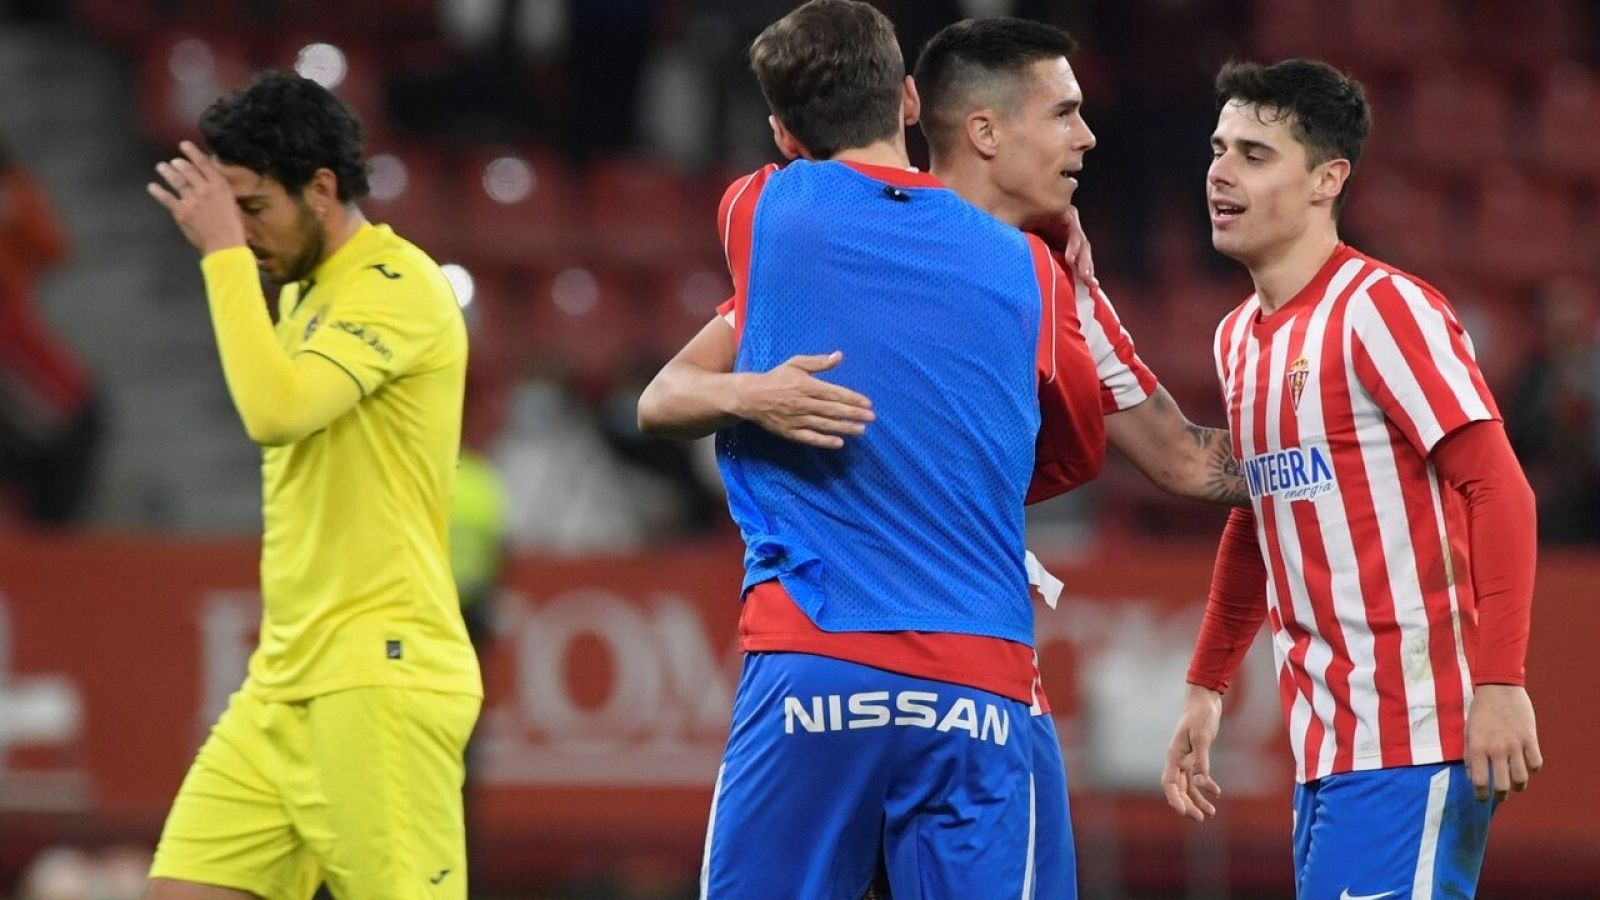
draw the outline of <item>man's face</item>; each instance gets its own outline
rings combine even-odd
[[[1033,63],[1009,109],[1000,111],[995,124],[997,150],[992,169],[997,187],[1018,205],[1023,218],[1060,215],[1069,206],[1078,183],[1074,175],[1083,168],[1084,156],[1097,142],[1082,115],[1082,91],[1067,60],[1060,57]]]
[[[291,194],[276,180],[238,165],[219,163],[219,167],[232,189],[245,227],[247,244],[256,257],[260,269],[272,283],[281,284],[303,280],[313,271],[324,255],[325,237],[324,227],[303,196]]]
[[[1326,163],[1309,169],[1307,148],[1291,133],[1291,117],[1233,100],[1221,108],[1217,128],[1211,139],[1213,158],[1207,177],[1207,195],[1214,247],[1223,254],[1249,266],[1266,260],[1301,236],[1316,216],[1328,213],[1314,205],[1318,180]]]

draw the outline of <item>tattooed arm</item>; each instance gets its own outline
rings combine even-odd
[[[1178,496],[1231,506],[1249,506],[1249,496],[1238,462],[1233,456],[1230,436],[1226,430],[1199,426],[1190,422],[1164,387],[1158,387],[1144,402],[1106,417],[1107,437],[1111,446],[1161,489]]]

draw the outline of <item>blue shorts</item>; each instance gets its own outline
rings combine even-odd
[[[1033,896],[1036,801],[1032,769],[1033,726],[1028,705],[983,690],[902,675],[864,665],[799,653],[748,653],[734,705],[732,726],[713,798],[702,869],[701,896],[723,900],[798,898],[809,900],[861,900],[882,856],[894,900],[1015,898]]]
[[[1078,897],[1076,874],[1075,847],[1069,810],[1067,778],[1058,735],[1051,714],[1033,715],[1030,730],[1033,740],[1033,756],[1036,809],[1035,899],[1040,900],[1074,900]]]
[[[1303,900],[1382,900],[1468,898],[1474,896],[1495,801],[1478,802],[1464,764],[1460,762],[1342,773],[1295,787],[1294,799],[1294,857],[1298,899]]]

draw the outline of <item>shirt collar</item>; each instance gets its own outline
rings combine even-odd
[[[330,256],[324,260],[311,272],[306,281],[325,282],[348,272],[367,256],[365,251],[390,231],[388,226],[363,222],[347,241]]]
[[[944,184],[932,174],[915,169],[886,166],[840,160],[842,164],[865,176],[897,187],[914,188],[945,188]]]

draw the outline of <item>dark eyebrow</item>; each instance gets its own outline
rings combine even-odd
[[[1054,111],[1059,113],[1064,112],[1070,112],[1081,108],[1082,104],[1081,98],[1073,98],[1062,101],[1054,107]]]
[[[1246,153],[1254,151],[1260,151],[1268,153],[1276,153],[1276,149],[1270,144],[1260,141],[1242,138],[1237,138],[1233,143]],[[1216,146],[1226,146],[1226,142],[1219,136],[1214,134],[1211,139],[1211,145]]]

